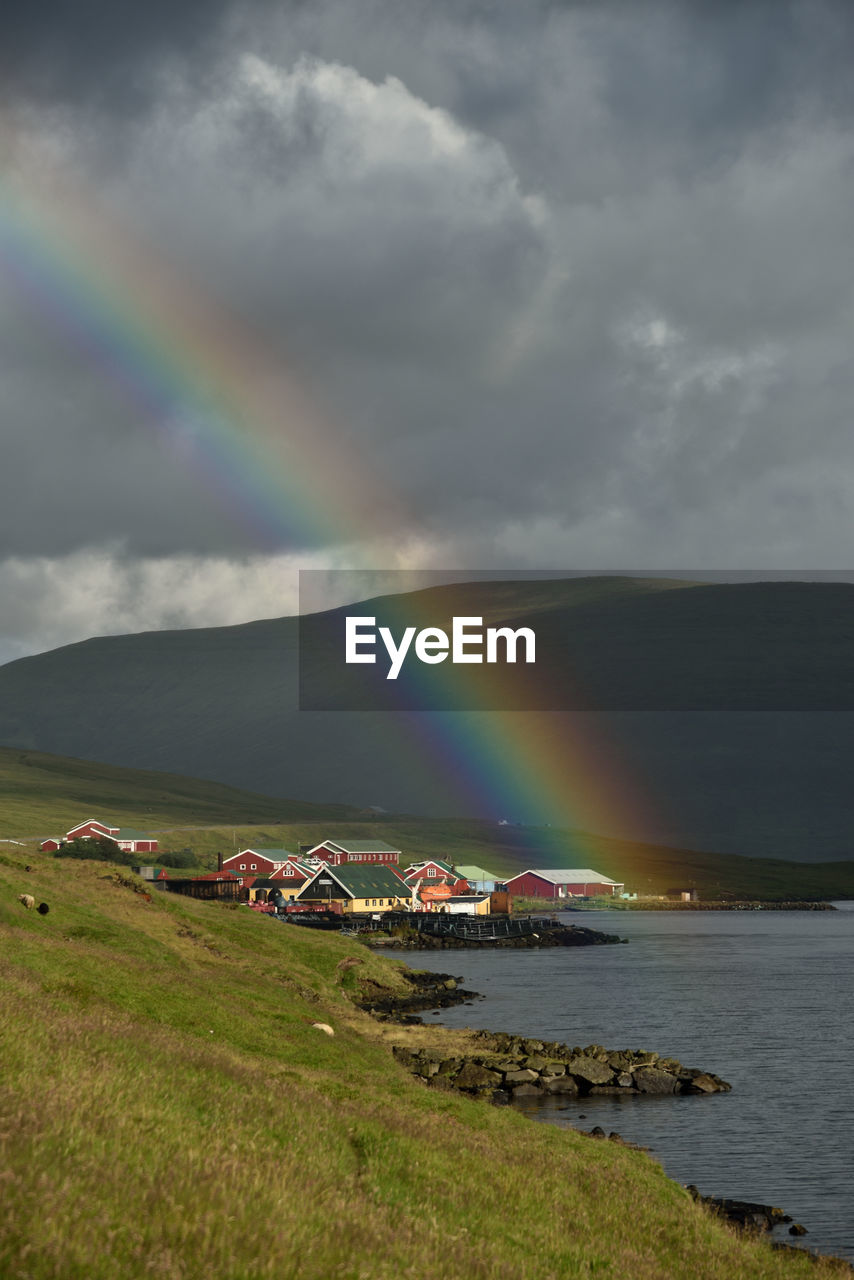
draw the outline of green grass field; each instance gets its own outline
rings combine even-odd
[[[28,874],[23,857],[7,849],[0,864],[0,946],[2,950],[0,1120],[4,1212],[0,1218],[0,1275],[31,1280],[211,1280],[328,1280],[329,1276],[365,1280],[539,1280],[596,1276],[624,1280],[820,1278],[837,1272],[835,1263],[773,1252],[765,1242],[742,1239],[703,1211],[644,1154],[530,1121],[513,1111],[426,1088],[395,1063],[385,1042],[388,1030],[355,1008],[348,994],[362,978],[400,986],[400,968],[350,940],[279,925],[243,909],[156,894],[147,902],[135,877],[104,864],[62,862],[35,854]],[[16,899],[24,891],[51,905],[47,917],[24,909]],[[334,1039],[311,1027],[316,1020],[333,1026]],[[344,972],[337,966],[350,956],[360,963]]]

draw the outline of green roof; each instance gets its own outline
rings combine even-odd
[[[469,881],[494,881],[500,879],[494,873],[477,866],[458,866],[456,869],[459,876]]]
[[[330,897],[336,897],[336,888],[339,884],[352,898],[379,897],[394,897],[409,898],[411,892],[408,886],[389,868],[380,864],[345,864],[341,866],[321,868],[306,885],[298,897],[325,898],[328,893],[326,886],[317,885],[317,880],[330,877],[334,880]]]
[[[150,832],[124,827],[119,829],[118,834],[108,838],[115,839],[150,840],[157,839]]]

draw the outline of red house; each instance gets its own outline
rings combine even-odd
[[[455,883],[458,879],[450,864],[437,859],[430,859],[412,865],[402,872],[403,877],[410,886],[421,880],[433,882],[444,881]]]
[[[624,886],[590,869],[545,869],[529,870],[514,877],[506,882],[507,889],[511,894],[543,898],[560,898],[602,896],[614,896],[623,890]]]
[[[94,819],[90,819],[78,824],[66,833],[65,839],[70,840],[86,838],[114,838],[121,829],[117,826],[111,826]]]
[[[269,878],[277,883],[280,881],[295,881],[303,884],[313,873],[314,868],[308,868],[294,861],[288,861],[271,874]]]
[[[306,850],[303,855],[309,859],[316,859],[331,865],[341,865],[349,863],[379,864],[398,864],[400,859],[400,850],[395,849],[385,842],[377,840],[366,841],[350,840],[343,842],[327,840]]]
[[[84,838],[99,839],[106,838],[115,842],[119,848],[127,852],[140,853],[152,853],[158,851],[158,841],[146,832],[103,823],[93,818],[78,824],[67,832],[62,839],[52,838],[43,841],[39,847],[45,852],[55,852],[66,842]]]
[[[288,877],[276,875],[273,875],[270,880],[274,887],[279,890],[288,901],[294,901],[296,897],[308,880],[308,875],[301,875]]]
[[[303,873],[296,855],[285,849],[267,848],[260,850],[246,849],[222,860],[221,871],[230,871],[239,876],[246,875],[270,877],[281,871],[290,876]]]

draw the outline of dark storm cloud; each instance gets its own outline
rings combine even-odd
[[[196,59],[209,54],[222,35],[222,29],[231,8],[229,0],[182,0],[178,3],[153,2],[127,5],[104,0],[49,0],[41,5],[12,0],[4,4],[0,32],[0,91],[7,100],[15,94],[31,95],[42,101],[100,103],[111,108],[141,106],[151,93],[149,78],[165,59]]]
[[[689,2],[393,5],[389,0],[323,0],[310,4],[71,6],[7,10],[6,87],[29,138],[51,146],[64,165],[183,278],[203,289],[304,380],[329,421],[327,444],[352,446],[397,514],[401,542],[414,537],[449,563],[626,565],[673,563],[673,549],[698,566],[845,563],[849,553],[854,478],[848,338],[854,318],[852,106],[853,15],[843,3]],[[0,488],[0,535],[6,554],[57,556],[76,549],[120,546],[127,557],[248,555],[258,543],[252,528],[205,473],[203,433],[165,431],[7,282],[0,297],[0,409],[8,452]],[[54,519],[34,522],[23,476],[34,477]],[[281,547],[301,550],[298,528]]]

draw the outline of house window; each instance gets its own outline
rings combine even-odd
[[[382,906],[384,905],[384,899],[380,899],[379,901],[379,905]]]
[[[240,870],[245,870],[246,868],[246,864],[240,864]]]
[[[252,870],[256,870],[256,864],[251,864],[251,868]]]
[[[426,873],[428,877],[436,877],[438,871],[433,867],[428,868]]]

